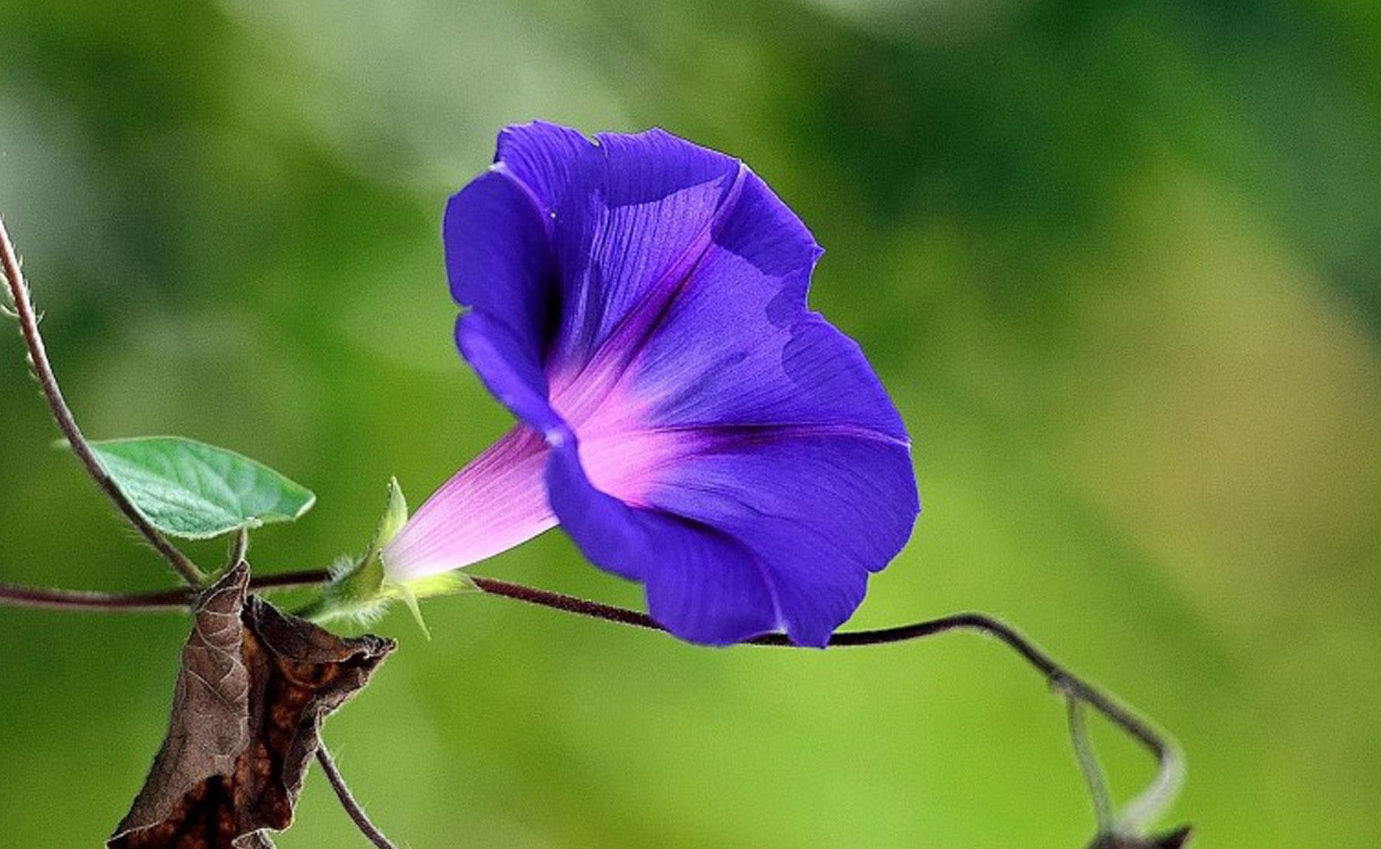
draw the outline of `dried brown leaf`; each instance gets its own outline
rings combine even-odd
[[[393,641],[372,636],[341,638],[305,620],[283,614],[264,600],[248,594],[249,568],[243,561],[203,593],[194,608],[194,627],[184,646],[168,733],[141,792],[107,844],[108,849],[271,849],[266,831],[288,828],[305,773],[319,746],[320,721],[365,686],[376,667],[396,647]]]

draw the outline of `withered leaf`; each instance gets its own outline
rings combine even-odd
[[[393,641],[373,636],[343,639],[305,620],[286,615],[258,597],[247,594],[249,567],[243,561],[203,593],[193,609],[194,624],[183,650],[168,732],[143,788],[106,846],[110,849],[269,849],[272,845],[264,831],[288,828],[305,773],[320,744],[319,729],[322,719],[365,686],[376,667],[397,646]]]
[[[1142,838],[1117,835],[1104,835],[1096,840],[1088,849],[1181,849],[1187,845],[1192,833],[1191,826],[1182,826],[1164,834]]]

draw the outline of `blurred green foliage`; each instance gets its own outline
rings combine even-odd
[[[251,554],[261,570],[319,566],[366,545],[391,473],[419,500],[509,424],[454,353],[437,232],[444,197],[487,163],[498,127],[537,116],[594,131],[659,126],[744,157],[804,217],[829,252],[817,272],[813,304],[862,342],[910,424],[926,510],[909,549],[875,582],[854,624],[874,627],[971,607],[1001,614],[1174,731],[1190,755],[1190,783],[1174,815],[1199,823],[1203,847],[1376,847],[1381,837],[1381,5],[1365,0],[1057,3],[1044,0],[709,0],[692,3],[426,0],[162,1],[0,0],[0,205],[26,260],[58,372],[84,426],[96,438],[175,432],[247,452],[316,490],[322,501],[299,525],[257,531]],[[358,793],[393,836],[413,847],[1080,847],[1089,832],[1088,806],[1063,733],[1062,707],[1029,671],[993,644],[956,635],[927,644],[828,654],[705,650],[491,598],[428,601],[429,644],[401,610],[377,626],[404,643],[370,689],[325,729]],[[0,846],[94,846],[122,815],[160,741],[184,620],[174,615],[103,617],[0,609]],[[163,587],[157,558],[137,545],[61,451],[11,336],[0,359],[0,581],[111,589]],[[475,570],[633,605],[637,589],[595,571],[555,532]],[[283,847],[363,846],[315,773]],[[1142,755],[1108,732],[1098,736],[1121,789],[1148,778]]]

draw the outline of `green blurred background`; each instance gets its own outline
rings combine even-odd
[[[708,3],[168,0],[131,4],[68,0],[0,0],[0,206],[25,257],[57,370],[85,429],[99,437],[175,432],[243,450],[316,489],[321,503],[300,524],[257,533],[252,558],[261,571],[317,566],[364,545],[394,473],[416,503],[510,423],[455,355],[437,232],[444,197],[488,163],[499,127],[538,116],[593,131],[661,127],[744,157],[803,217],[829,252],[817,272],[812,303],[863,344],[910,424],[925,510],[909,548],[877,579],[853,624],[876,627],[973,607],[1002,615],[1170,728],[1189,752],[1190,782],[1172,817],[1200,825],[1202,847],[1376,847],[1381,841],[1381,5],[1367,0],[1065,4],[1035,0],[712,0]],[[370,812],[401,844],[419,847],[1074,849],[1090,835],[1089,809],[1064,734],[1063,708],[1032,672],[995,644],[965,636],[856,652],[712,651],[486,597],[428,602],[431,643],[397,611],[375,627],[403,644],[370,689],[328,724],[326,736]],[[99,616],[0,609],[0,846],[94,847],[122,816],[161,738],[184,621],[176,615]],[[156,557],[137,545],[64,453],[24,370],[20,340],[4,333],[0,367],[0,580],[113,590],[168,586]],[[477,572],[637,605],[637,589],[589,568],[557,532],[475,568]],[[364,846],[315,772],[283,847]],[[1101,727],[1097,738],[1124,793],[1150,777],[1141,753]]]

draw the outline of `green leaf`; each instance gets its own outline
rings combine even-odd
[[[264,465],[233,452],[180,437],[156,437],[92,442],[91,446],[104,469],[141,514],[160,531],[180,538],[203,539],[270,523],[296,520],[315,503],[315,494]]]

